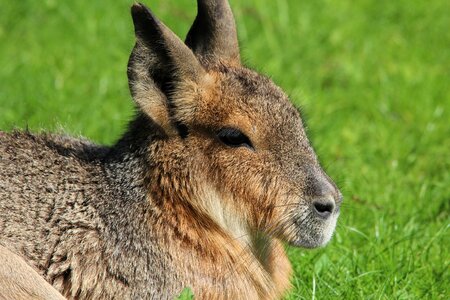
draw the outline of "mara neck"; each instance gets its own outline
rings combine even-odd
[[[162,213],[159,220],[152,223],[153,230],[163,233],[164,248],[172,255],[177,271],[184,277],[185,285],[191,287],[196,295],[202,298],[225,299],[238,299],[244,297],[248,299],[278,299],[290,286],[289,280],[291,269],[282,244],[278,240],[265,236],[247,231],[248,238],[234,236],[209,216],[188,205],[186,201],[174,201],[172,197],[170,201],[166,198],[161,207]]]

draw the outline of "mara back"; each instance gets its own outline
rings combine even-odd
[[[0,247],[18,256],[61,294],[68,299],[172,299],[188,286],[198,299],[279,299],[289,289],[291,268],[281,243],[307,248],[321,247],[330,240],[336,224],[342,197],[338,189],[321,167],[305,133],[300,115],[283,91],[269,79],[242,66],[233,14],[226,0],[198,0],[198,13],[184,43],[142,4],[132,5],[131,12],[135,30],[136,42],[128,63],[129,86],[136,108],[136,114],[121,138],[111,147],[97,145],[87,140],[60,135],[24,132],[0,133]],[[22,267],[17,269],[21,276],[29,276]]]

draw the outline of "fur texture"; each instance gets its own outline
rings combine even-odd
[[[240,65],[234,23],[229,5],[224,1],[199,1],[198,15],[185,45],[142,4],[133,5],[132,12],[137,40],[128,65],[130,88],[137,107],[137,114],[120,140],[113,147],[99,146],[85,140],[49,134],[36,135],[26,132],[0,133],[0,244],[19,255],[63,295],[72,299],[172,299],[185,287],[191,287],[198,299],[273,299],[281,297],[289,287],[290,266],[281,241],[309,248],[325,245],[331,237],[339,212],[341,196],[333,182],[322,170],[305,134],[299,113],[281,90],[267,78]],[[246,142],[236,142],[236,137],[225,138],[217,133],[224,128],[233,128]],[[203,37],[199,26],[206,23],[208,34]]]

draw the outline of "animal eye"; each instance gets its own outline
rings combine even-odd
[[[217,133],[217,137],[225,144],[232,147],[240,147],[242,146],[247,147],[251,149],[255,149],[254,148],[251,142],[248,137],[239,130],[234,128],[221,128]]]

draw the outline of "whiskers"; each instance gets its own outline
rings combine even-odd
[[[299,206],[299,203],[287,203],[285,204],[271,206],[274,208],[285,207],[295,207]]]

